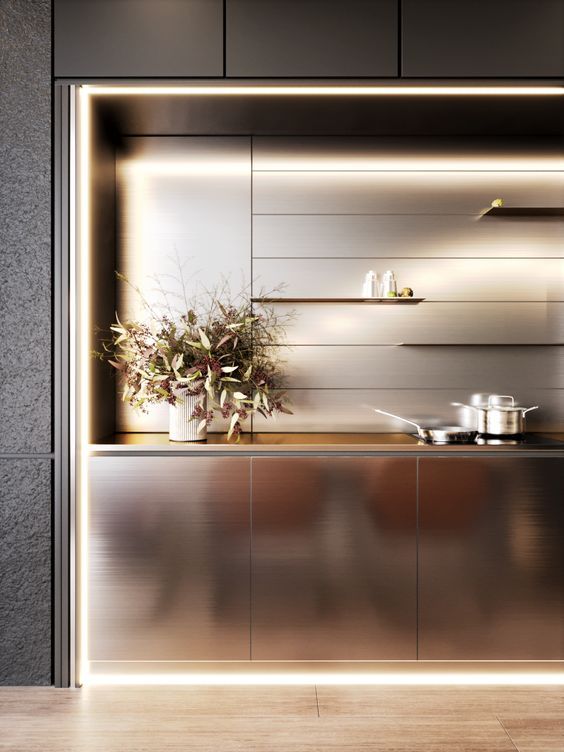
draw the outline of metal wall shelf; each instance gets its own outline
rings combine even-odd
[[[409,304],[417,304],[424,301],[426,298],[403,298],[399,297],[393,298],[310,298],[284,297],[265,297],[263,298],[251,298],[251,302],[256,303],[265,303],[269,304],[276,303],[291,303],[295,304],[300,303],[332,303],[355,304],[390,304],[394,305]]]
[[[492,207],[481,216],[486,217],[496,217],[500,218],[523,217],[564,217],[564,207]]]

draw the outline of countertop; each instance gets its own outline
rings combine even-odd
[[[92,455],[107,454],[249,454],[363,454],[372,453],[425,455],[430,454],[512,454],[535,453],[564,454],[564,433],[527,434],[524,440],[513,443],[504,443],[433,445],[424,442],[413,435],[404,433],[265,433],[242,434],[239,443],[228,442],[226,433],[209,433],[206,441],[182,443],[170,442],[166,433],[117,433],[99,442],[90,445],[89,450]]]

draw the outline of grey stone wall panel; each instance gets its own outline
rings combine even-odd
[[[51,680],[51,459],[0,459],[0,685],[49,685]]]

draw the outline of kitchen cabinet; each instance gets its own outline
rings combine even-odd
[[[564,1],[560,0],[469,0],[460,3],[448,0],[402,0],[402,75],[406,77],[558,77],[564,75]]]
[[[561,550],[564,537],[564,458],[470,458],[438,457],[419,459],[419,511],[420,515],[419,586],[419,658],[426,660],[562,660],[564,656],[564,557]]]
[[[223,76],[223,0],[114,0],[54,0],[54,68],[56,77],[162,77]]]
[[[136,457],[101,456],[90,458],[88,541],[88,609],[89,659],[93,661],[244,660],[249,659],[249,633],[250,459],[241,457],[200,457],[166,456]]]
[[[277,457],[252,459],[252,610],[251,651],[254,660],[383,660],[416,659],[416,458],[394,457]]]
[[[226,0],[226,72],[228,77],[341,77],[398,76],[398,0],[279,0]]]

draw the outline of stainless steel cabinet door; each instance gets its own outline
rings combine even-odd
[[[362,457],[294,458],[257,458],[252,460],[252,658],[258,660],[339,660],[414,659],[416,655],[416,459]]]
[[[228,77],[316,77],[397,76],[398,14],[397,0],[226,0],[226,71]]]
[[[564,659],[564,460],[557,458],[422,458],[420,462],[420,558],[419,562],[420,588],[419,658],[431,660],[518,659],[545,660]]]
[[[402,76],[413,77],[557,77],[564,75],[564,0],[457,0],[402,0]]]
[[[90,660],[224,660],[249,658],[249,555],[250,549],[249,490],[250,459],[242,458],[176,457],[95,457],[90,460],[90,483],[88,553],[89,569],[88,620]]]

